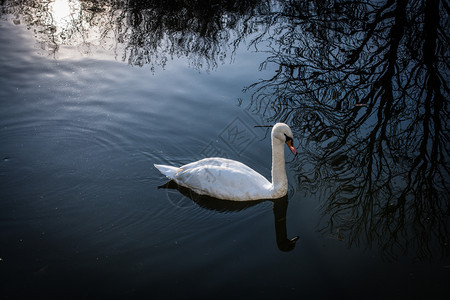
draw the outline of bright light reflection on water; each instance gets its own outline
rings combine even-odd
[[[54,0],[56,1],[49,3],[51,18],[49,19],[53,22],[50,24],[56,27],[56,32],[59,33],[63,31],[69,30],[72,23],[77,23],[77,20],[80,18],[81,8],[80,2],[77,0]]]

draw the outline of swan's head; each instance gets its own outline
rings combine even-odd
[[[289,126],[283,123],[278,123],[276,124],[275,124],[272,130],[272,140],[276,139],[287,144],[287,145],[293,154],[296,155],[297,151],[293,143],[293,135],[291,130]]]

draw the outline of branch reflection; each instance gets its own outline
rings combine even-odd
[[[165,184],[157,188],[172,189],[177,189],[181,194],[190,199],[200,206],[206,209],[222,212],[240,211],[259,204],[265,201],[273,201],[273,209],[275,225],[276,240],[279,251],[287,252],[293,250],[298,239],[298,236],[289,239],[287,236],[286,217],[288,205],[288,196],[273,200],[249,201],[234,201],[222,200],[207,196],[200,195],[187,188],[181,186],[173,181],[170,181]]]
[[[99,48],[114,52],[117,58],[136,66],[164,67],[173,57],[186,57],[191,66],[196,68],[211,69],[231,58],[233,52],[243,37],[257,32],[261,27],[260,22],[250,21],[253,17],[268,9],[269,2],[256,0],[236,1],[142,1],[137,0],[119,1],[69,0],[42,0],[20,1],[4,0],[2,4],[2,15],[12,15],[15,24],[25,23],[28,29],[32,30],[41,48],[56,57],[62,45],[76,47],[81,54],[90,54],[93,49]]]
[[[299,185],[327,199],[323,204],[323,231],[335,232],[339,231],[350,246],[379,247],[385,258],[392,259],[410,253],[419,259],[427,259],[434,256],[449,257],[449,229],[448,218],[450,212],[448,154],[449,137],[448,132],[449,117],[448,106],[449,39],[446,27],[448,23],[448,5],[443,1],[379,1],[373,4],[362,1],[334,1],[331,6],[322,1],[287,1],[278,14],[274,15],[269,37],[273,53],[261,66],[274,66],[277,70],[272,78],[258,82],[248,88],[253,94],[252,107],[260,111],[271,108],[274,113],[269,118],[273,120],[291,123],[300,137],[304,155],[299,156],[296,163]]]

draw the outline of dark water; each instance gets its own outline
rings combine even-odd
[[[145,1],[56,1],[3,1],[0,28],[0,288],[6,298],[181,298],[320,299],[324,298],[441,299],[450,297],[448,163],[448,19],[443,2],[380,2],[373,6],[348,2],[324,6],[314,1],[225,3],[220,1],[171,2]],[[268,124],[283,120],[292,126],[300,153],[294,158],[286,152],[290,191],[287,199],[275,202],[265,201],[249,207],[188,198],[179,190],[157,188],[166,181],[152,163],[179,165],[205,157],[218,155],[242,161],[269,178],[270,174],[270,141],[265,128],[254,128],[254,124]],[[295,248],[285,241],[299,235]]]

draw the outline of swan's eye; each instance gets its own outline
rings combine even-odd
[[[286,142],[291,141],[293,141],[293,139],[285,134],[284,133],[286,140]]]

